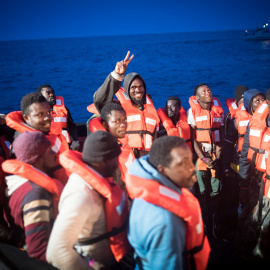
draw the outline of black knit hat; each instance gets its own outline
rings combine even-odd
[[[243,96],[244,92],[248,90],[249,88],[245,86],[241,85],[239,85],[235,88],[234,95],[235,93],[236,102],[238,102]]]
[[[268,88],[266,95],[266,99],[270,100],[270,88]]]
[[[103,131],[96,131],[98,132],[91,133],[87,138],[85,141],[82,153],[82,157],[84,162],[89,163],[99,162],[114,158],[115,157],[119,156],[121,152],[120,146],[118,144],[117,140],[114,136],[107,132]]]

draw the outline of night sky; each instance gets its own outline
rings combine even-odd
[[[137,0],[135,1],[105,0],[0,0],[0,40],[12,40],[72,37],[115,35],[157,33],[188,32],[199,31],[232,30],[236,30],[253,29],[265,22],[270,22],[270,0],[192,0],[188,1],[180,0],[166,0],[162,1],[154,0]]]

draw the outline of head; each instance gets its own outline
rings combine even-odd
[[[36,91],[38,93],[40,93],[45,97],[47,101],[50,105],[50,106],[54,106],[56,103],[56,98],[55,93],[52,87],[48,84],[44,84],[44,85],[39,86]]]
[[[102,124],[107,131],[117,138],[121,138],[125,137],[127,125],[127,121],[126,114],[124,110],[121,105],[114,103],[108,103],[102,108],[101,113]]]
[[[87,164],[94,169],[104,177],[111,177],[117,168],[118,166],[118,156],[120,155],[121,151],[120,147],[115,137],[111,134],[107,132],[103,131],[98,131],[90,134],[87,138],[84,144],[82,155],[83,161]]]
[[[260,105],[265,99],[265,94],[261,91],[257,89],[248,89],[244,94],[244,105],[247,111],[250,115],[254,115],[253,114]]]
[[[179,98],[175,96],[171,96],[173,97],[169,97],[167,100],[166,106],[167,110],[167,114],[169,118],[178,118],[180,109],[181,109],[181,102]]]
[[[194,90],[194,94],[199,102],[200,103],[211,103],[212,101],[212,93],[210,88],[207,84],[203,83],[197,85]]]
[[[149,155],[149,163],[159,171],[163,175],[179,187],[189,188],[193,186],[197,181],[195,170],[195,167],[192,161],[192,153],[191,151],[185,142],[185,140],[179,137],[175,136],[164,136],[154,141],[150,150]]]
[[[21,103],[21,110],[25,122],[32,127],[44,133],[49,133],[52,119],[52,117],[50,113],[50,106],[42,94],[34,92],[34,93],[27,94],[27,95],[22,98]]]
[[[243,103],[243,98],[244,94],[248,89],[248,87],[242,85],[238,85],[235,89],[234,94],[235,94],[235,98],[238,106],[242,103]]]
[[[42,132],[34,131],[29,132],[25,132],[21,134],[14,140],[13,145],[13,151],[15,155],[18,160],[32,165],[37,168],[46,173],[51,169],[56,166],[56,154],[52,151],[50,142]]]
[[[137,105],[141,105],[145,103],[146,90],[146,86],[144,81],[141,76],[137,73],[130,73],[125,76],[125,77],[123,85],[124,88],[126,93],[130,98],[133,103]]]

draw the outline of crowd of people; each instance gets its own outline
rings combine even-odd
[[[45,84],[38,87],[36,92],[25,95],[21,101],[21,110],[1,115],[0,130],[0,205],[0,243],[5,243],[24,250],[28,257],[45,262],[60,270],[89,269],[199,269],[211,269],[209,261],[213,240],[229,243],[231,248],[230,257],[222,267],[244,266],[248,269],[261,269],[270,262],[270,157],[270,87],[266,93],[240,85],[235,88],[235,98],[228,98],[226,102],[229,112],[225,114],[219,99],[214,97],[209,86],[204,83],[198,84],[189,100],[190,110],[185,111],[178,96],[168,97],[164,108],[156,109],[142,77],[134,72],[125,75],[128,66],[134,57],[129,51],[123,61],[117,62],[114,70],[94,94],[93,101],[86,109],[94,115],[87,121],[87,139],[79,142],[75,124],[62,96],[56,96],[52,86]]]

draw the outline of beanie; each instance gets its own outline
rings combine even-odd
[[[270,88],[268,88],[266,95],[266,99],[270,100]]]
[[[32,165],[40,159],[44,154],[47,149],[51,146],[50,142],[42,132],[34,131],[27,132],[27,131],[22,133],[14,140],[13,145],[13,151],[15,155],[18,160]]]
[[[100,130],[90,134],[85,141],[82,153],[82,157],[84,162],[89,163],[100,162],[117,157],[120,155],[121,151],[120,146],[119,146],[116,138],[111,134],[107,132]]]
[[[249,88],[245,86],[241,85],[239,85],[235,88],[234,95],[235,93],[236,102],[238,102],[243,96],[244,92],[248,90]]]

